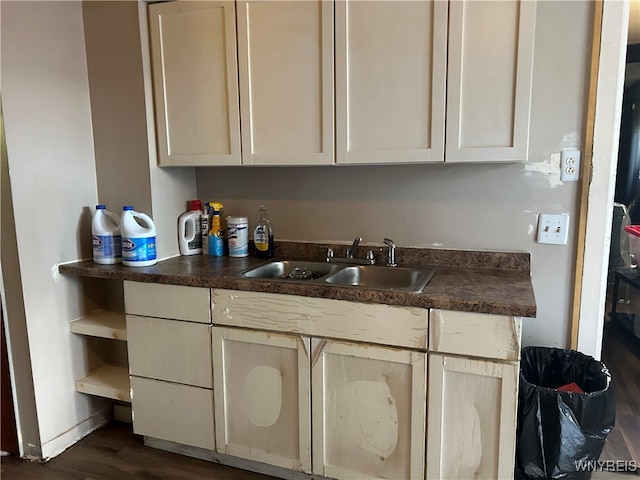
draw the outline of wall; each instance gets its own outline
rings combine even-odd
[[[271,215],[277,239],[313,241],[349,241],[361,235],[365,241],[379,243],[386,235],[402,246],[428,246],[467,249],[530,251],[532,256],[532,280],[538,307],[537,318],[524,320],[523,344],[568,347],[574,268],[578,184],[559,181],[559,151],[565,147],[581,147],[585,120],[593,10],[590,2],[555,2],[538,2],[534,68],[529,163],[513,165],[436,165],[360,167],[262,168],[197,168],[198,197],[208,200],[219,200],[225,204],[225,215],[247,215],[253,223],[260,203],[265,202]],[[535,242],[537,214],[571,213],[570,240],[567,246],[542,245]],[[573,35],[566,35],[566,27],[570,23]]]
[[[87,74],[84,46],[81,2],[2,1],[2,90],[9,172],[15,220],[15,230],[22,296],[32,367],[33,385],[42,453],[45,458],[55,455],[105,420],[103,409],[106,402],[75,392],[74,381],[82,377],[97,359],[88,354],[84,339],[69,332],[68,322],[94,306],[91,293],[86,291],[78,280],[57,275],[57,265],[62,262],[91,257],[90,216],[97,199]]]

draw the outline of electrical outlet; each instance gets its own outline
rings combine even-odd
[[[566,245],[568,240],[569,214],[539,214],[538,224],[537,243],[558,244]]]
[[[561,153],[561,173],[560,178],[562,182],[576,181],[579,179],[580,165],[580,150],[573,149],[571,150],[563,150]]]

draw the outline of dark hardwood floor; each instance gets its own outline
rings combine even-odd
[[[606,320],[603,338],[602,360],[611,372],[612,382],[616,399],[616,419],[614,429],[609,433],[605,447],[601,456],[601,460],[634,460],[640,467],[640,341],[615,321]]]
[[[143,446],[142,437],[132,434],[131,425],[117,422],[112,422],[89,435],[66,451],[45,463],[33,463],[12,457],[0,457],[0,479],[5,480],[147,480],[157,479],[168,480],[274,480],[270,477],[212,463]]]

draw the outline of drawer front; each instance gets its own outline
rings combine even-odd
[[[131,375],[163,380],[208,388],[212,388],[211,325],[146,317],[126,315],[127,324],[129,367]]]
[[[210,288],[193,287],[124,281],[125,312],[131,314],[197,322],[210,323]]]
[[[420,349],[427,349],[428,309],[377,304],[366,304],[337,300],[278,294],[212,289],[212,317],[214,324],[293,333]]]
[[[211,450],[215,450],[213,411],[213,391],[206,389],[141,378],[131,376],[133,423],[134,433],[160,439]]]
[[[429,350],[437,352],[506,360],[519,360],[521,343],[521,318],[509,316],[432,309],[430,319]]]

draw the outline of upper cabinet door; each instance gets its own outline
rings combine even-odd
[[[337,164],[412,163],[444,160],[444,143],[447,1],[346,1],[336,2],[336,149]]]
[[[247,165],[316,165],[333,163],[333,2],[315,1],[237,1],[238,49],[243,161]]]
[[[446,162],[476,162],[527,161],[535,26],[536,2],[531,0],[509,1],[467,1],[450,1],[450,30],[449,34]]]
[[[157,139],[159,164],[165,166],[241,165],[237,71],[234,1],[181,2],[160,3],[149,5],[149,15]]]

